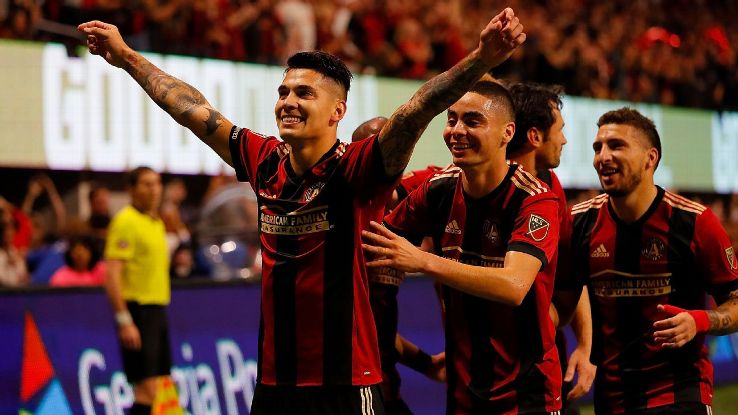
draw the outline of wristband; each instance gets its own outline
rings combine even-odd
[[[418,349],[417,353],[408,360],[407,365],[410,368],[421,373],[426,373],[430,368],[432,364],[432,357],[421,349]]]
[[[667,304],[663,306],[663,311],[671,315],[676,315],[682,312],[687,312],[694,320],[696,325],[696,329],[698,333],[703,333],[708,331],[710,325],[708,316],[706,310],[688,310],[678,307],[671,305]]]
[[[133,323],[133,320],[131,314],[126,310],[116,312],[114,317],[116,322],[118,326],[123,326],[128,325]]]

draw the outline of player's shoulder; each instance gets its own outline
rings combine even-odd
[[[510,180],[513,188],[526,197],[553,198],[558,197],[551,190],[551,188],[545,182],[529,172],[520,165],[518,164],[511,164],[510,168],[515,169],[510,176]]]
[[[672,192],[665,190],[664,192],[663,201],[673,209],[679,210],[694,214],[699,216],[710,210],[705,206],[697,202]]]
[[[572,216],[575,216],[583,214],[587,212],[595,211],[599,212],[600,209],[607,204],[609,200],[609,196],[604,193],[588,200],[579,203],[572,206],[571,212]]]
[[[280,158],[286,157],[290,151],[290,145],[276,137],[263,134],[247,128],[239,128],[235,126],[231,134],[231,140],[234,140],[240,137],[248,142],[252,142],[252,140],[261,143],[258,145],[265,145],[270,146],[272,152]]]

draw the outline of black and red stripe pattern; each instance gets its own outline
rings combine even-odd
[[[396,208],[385,220],[389,227],[417,242],[424,236],[432,236],[436,254],[455,261],[486,267],[503,267],[505,253],[512,250],[528,253],[541,260],[542,267],[530,290],[520,306],[512,307],[470,295],[446,286],[442,287],[442,299],[445,312],[448,393],[446,414],[516,414],[550,412],[560,409],[561,372],[554,342],[554,329],[548,314],[552,294],[558,232],[557,198],[544,184],[518,166],[512,165],[502,183],[489,194],[479,199],[470,198],[464,193],[459,168],[451,167],[436,173]]]
[[[295,174],[289,162],[289,146],[273,137],[265,137],[247,130],[233,133],[231,152],[238,179],[250,182],[258,198],[260,237],[262,252],[262,293],[259,368],[258,382],[268,385],[316,386],[321,385],[371,385],[381,382],[377,336],[369,303],[368,281],[361,246],[360,231],[368,226],[369,221],[381,219],[385,203],[397,181],[385,175],[376,137],[352,144],[338,142],[310,169],[301,176]]]
[[[658,187],[657,196],[645,214],[634,223],[623,223],[613,212],[607,194],[573,206],[572,267],[581,284],[587,284],[591,298],[594,332],[592,360],[598,367],[595,389],[595,403],[598,413],[623,413],[673,404],[695,402],[710,405],[712,398],[712,369],[702,334],[678,350],[662,350],[653,341],[653,322],[669,317],[657,311],[657,304],[670,304],[687,309],[705,309],[706,292],[719,298],[738,287],[738,274],[728,255],[732,250],[729,240],[719,221],[708,208]]]

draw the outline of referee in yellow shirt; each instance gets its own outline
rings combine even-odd
[[[105,254],[107,265],[106,291],[114,311],[121,345],[124,370],[128,379],[134,386],[134,404],[130,415],[150,414],[156,393],[156,381],[159,376],[169,376],[171,365],[171,355],[166,310],[166,306],[170,303],[169,260],[164,225],[158,214],[162,191],[161,175],[147,167],[138,167],[129,173],[128,182],[131,204],[120,211],[111,222],[106,243]]]

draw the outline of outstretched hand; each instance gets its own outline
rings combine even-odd
[[[495,67],[505,61],[515,50],[519,46],[526,40],[526,35],[523,31],[524,27],[516,16],[511,8],[507,8],[494,17],[482,31],[480,35],[479,50],[482,59],[493,67]]]
[[[123,39],[115,25],[110,24],[95,20],[78,25],[78,30],[86,35],[87,39],[87,46],[91,54],[101,56],[110,64],[117,67],[123,67],[125,54],[130,49]]]
[[[654,322],[653,327],[655,331],[653,334],[654,341],[662,347],[671,349],[678,348],[683,346],[694,338],[698,332],[697,325],[694,318],[687,311],[673,307],[666,306],[659,304],[658,310],[673,317]]]
[[[369,244],[363,243],[362,246],[365,251],[370,254],[369,257],[377,258],[366,262],[366,267],[389,267],[406,272],[422,272],[422,268],[424,264],[423,257],[428,254],[413,245],[408,241],[376,222],[373,221],[369,223],[373,232],[367,231],[362,231],[362,236]]]

